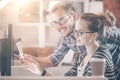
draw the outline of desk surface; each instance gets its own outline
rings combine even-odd
[[[108,80],[106,78],[102,77],[41,77],[35,76],[37,77],[33,76],[35,77],[29,76],[7,76],[9,77],[5,76],[1,76],[0,79],[1,80]]]

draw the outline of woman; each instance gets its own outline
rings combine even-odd
[[[84,69],[83,73],[79,72],[78,73],[76,68],[77,68],[76,64],[73,69],[73,71],[76,71],[77,72],[69,72],[64,75],[67,76],[75,76],[76,74],[79,75],[87,76],[91,76],[92,74],[90,67],[90,61],[92,58],[96,58],[105,59],[106,63],[105,61],[105,72],[104,76],[108,78],[110,80],[115,80],[115,74],[114,67],[111,54],[110,55],[109,49],[108,51],[105,47],[101,46],[100,45],[97,39],[98,39],[98,36],[102,29],[103,32],[105,28],[106,30],[106,27],[108,26],[104,26],[105,22],[104,24],[103,19],[106,19],[101,17],[105,17],[103,16],[98,16],[93,13],[85,13],[79,18],[78,23],[79,26],[77,27],[78,31],[77,29],[78,36],[76,37],[77,41],[77,44],[80,46],[85,46],[87,53],[87,54],[83,56],[85,57],[80,57],[79,60],[80,60],[80,64],[78,66],[83,68]],[[108,32],[103,33],[106,34],[106,33]],[[107,21],[106,24],[107,25]],[[108,25],[109,27],[109,24]]]

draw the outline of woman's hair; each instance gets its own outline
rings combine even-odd
[[[106,21],[110,27],[112,27],[116,25],[116,19],[112,12],[111,12],[108,10],[106,10],[105,13],[99,15],[100,18],[104,20],[102,21],[106,20]]]
[[[99,36],[105,37],[109,37],[109,34],[111,30],[111,26],[112,28],[115,24],[115,20],[116,20],[112,13],[105,12],[104,14],[98,15],[97,15],[93,13],[85,13],[80,16],[80,19],[87,21],[88,21],[88,29],[92,32],[98,32],[99,34]]]
[[[105,12],[105,13],[98,15],[97,15],[93,13],[85,13],[81,15],[79,19],[80,19],[84,20],[88,22],[87,25],[88,23],[88,29],[92,32],[98,32],[98,38],[97,39],[102,43],[100,44],[104,44],[109,36],[112,29],[110,28],[114,26],[115,26],[116,22],[116,19],[112,13],[108,11]]]
[[[105,11],[105,13],[99,15],[99,17],[101,20],[103,24],[103,27],[102,32],[104,37],[109,37],[109,35],[111,31],[111,27],[114,27],[116,24],[116,19],[114,15],[109,11],[107,11],[109,10]]]
[[[84,20],[88,22],[88,29],[92,32],[99,32],[99,31],[102,27],[102,25],[103,27],[102,22],[96,14],[92,13],[83,13],[85,14],[81,15],[80,19]]]

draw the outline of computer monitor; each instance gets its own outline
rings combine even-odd
[[[0,40],[0,68],[1,76],[11,76],[11,55],[13,52],[13,42],[12,29],[12,24],[8,24],[7,33],[5,31],[6,35],[1,39]]]

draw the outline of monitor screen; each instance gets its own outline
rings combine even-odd
[[[1,76],[11,76],[11,55],[13,51],[13,43],[12,30],[12,24],[9,24],[8,26],[6,35],[1,39],[0,40],[0,68]]]

